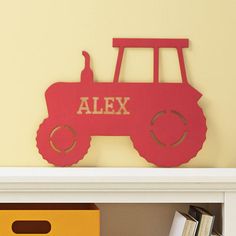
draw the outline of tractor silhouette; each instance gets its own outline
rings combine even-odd
[[[158,166],[165,167],[177,166],[188,161],[195,156],[202,147],[206,137],[206,120],[201,109],[198,105],[198,101],[202,95],[188,83],[183,54],[183,48],[188,48],[188,39],[134,39],[121,38],[113,40],[113,47],[119,47],[117,62],[113,82],[94,82],[93,73],[90,67],[90,58],[88,52],[82,51],[85,58],[85,66],[81,74],[81,82],[59,82],[52,85],[48,88],[45,94],[48,112],[48,116],[39,127],[36,140],[40,154],[49,162],[57,166],[69,166],[81,160],[89,149],[91,136],[130,136],[136,150],[148,161]],[[153,48],[154,70],[152,83],[130,83],[118,82],[124,49],[132,47]],[[182,79],[182,83],[159,83],[159,48],[175,48],[177,52]]]

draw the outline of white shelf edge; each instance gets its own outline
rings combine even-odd
[[[224,202],[224,194],[227,192],[236,192],[236,169],[230,168],[231,169],[217,168],[213,169],[209,168],[88,168],[80,167],[76,168],[32,167],[0,167],[0,202],[106,202],[144,202],[142,203],[158,202]]]
[[[71,182],[69,183],[80,182],[108,183],[117,182],[152,183],[180,183],[236,183],[236,168],[93,168],[82,167],[66,168],[42,167],[0,167],[0,183],[5,182],[52,182]]]

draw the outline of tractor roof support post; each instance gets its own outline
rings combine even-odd
[[[159,81],[159,47],[154,47],[153,54],[154,52],[154,63],[153,67],[154,65],[153,69],[154,77],[153,76],[154,82],[154,83],[158,83]]]
[[[186,72],[184,60],[183,53],[183,49],[179,47],[175,49],[177,49],[177,50],[179,61],[180,68],[181,72],[182,82],[184,83],[188,83]]]
[[[124,47],[119,47],[118,56],[116,65],[114,77],[114,81],[115,83],[119,82],[119,78],[121,65],[124,51]]]

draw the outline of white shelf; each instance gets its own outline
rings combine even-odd
[[[201,169],[179,168],[170,169],[160,168],[19,168],[7,168],[2,167],[0,170],[0,201],[4,202],[8,201],[19,202],[56,202],[60,201],[67,202],[144,202],[190,202],[194,201],[199,202],[224,202],[224,193],[229,191],[231,192],[236,190],[236,169],[211,169],[205,168]]]
[[[208,168],[109,168],[27,168],[15,167],[17,168],[0,167],[0,202],[19,202],[24,202],[28,203],[33,202],[64,202],[82,202],[109,203],[222,203],[223,209],[222,213],[223,217],[224,236],[235,236],[236,234],[233,219],[236,219],[236,169]]]
[[[236,183],[236,168],[86,168],[82,167],[74,168],[65,168],[51,167],[47,168],[43,167],[0,167],[0,182],[45,182],[125,182],[153,182],[151,183],[160,182],[190,182],[213,183]]]

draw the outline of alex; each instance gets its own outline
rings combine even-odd
[[[126,105],[128,101],[131,98],[127,97],[104,97],[102,100],[98,97],[91,97],[93,98],[85,97],[80,97],[80,105],[77,114],[108,114],[123,115],[127,115],[131,113],[127,110]],[[98,107],[98,103],[103,105],[103,107]],[[119,107],[116,109],[115,111],[115,107]]]

